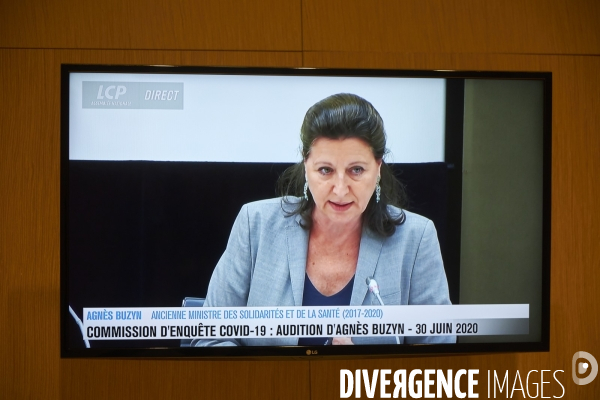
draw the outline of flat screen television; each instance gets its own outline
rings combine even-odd
[[[406,354],[518,351],[545,351],[549,350],[550,260],[551,73],[517,72],[377,70],[292,68],[236,68],[153,66],[63,65],[61,75],[61,356],[65,357],[188,357],[233,358],[341,356],[390,356]],[[286,169],[305,160],[300,145],[300,130],[308,109],[327,97],[344,92],[365,99],[377,110],[385,126],[387,152],[382,159],[401,184],[407,200],[402,207],[408,224],[417,219],[435,227],[428,240],[438,243],[439,276],[418,278],[419,245],[412,256],[397,256],[409,239],[383,239],[370,271],[361,270],[372,232],[363,227],[355,276],[346,287],[352,295],[339,305],[307,305],[306,267],[308,229],[297,228],[306,241],[295,242],[275,226],[259,226],[244,204],[271,204],[283,212],[287,204],[303,201],[303,193],[297,191],[291,203],[281,203],[276,183]],[[441,279],[443,289],[431,296],[440,302],[417,301],[419,286]],[[206,298],[216,265],[227,284],[215,283]],[[261,229],[272,234],[258,246],[251,236]],[[386,263],[398,263],[397,274],[382,274]],[[227,254],[235,243],[247,249],[247,254]],[[282,219],[301,226],[302,217],[285,215]],[[356,345],[336,345],[339,338],[350,338]],[[237,301],[227,301],[235,288]],[[257,266],[259,257],[268,265]],[[402,223],[396,231],[409,229]]]

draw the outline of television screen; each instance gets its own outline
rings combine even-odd
[[[61,352],[64,357],[124,356],[261,357],[389,355],[402,354],[549,350],[551,73],[446,71],[230,68],[147,66],[62,65],[61,140]]]

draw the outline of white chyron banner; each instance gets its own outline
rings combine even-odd
[[[508,335],[527,334],[529,327],[529,306],[525,304],[505,305],[426,305],[404,306],[351,306],[329,307],[205,307],[151,308],[84,308],[83,335],[88,340],[97,339],[212,339],[239,338],[332,337],[422,336],[473,335]]]

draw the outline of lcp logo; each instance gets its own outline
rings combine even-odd
[[[597,361],[594,356],[587,352],[583,351],[578,351],[573,355],[572,362],[572,377],[574,381],[577,385],[586,385],[590,383],[594,380],[598,373],[598,365]],[[588,376],[584,378],[579,378],[579,376],[586,374],[591,366],[591,369]],[[586,361],[577,361],[581,359],[585,359]]]
[[[96,98],[99,100],[103,100],[104,98],[109,99],[113,99],[117,100],[120,96],[126,94],[127,90],[126,86],[122,85],[108,85],[104,90],[104,85],[100,85]]]

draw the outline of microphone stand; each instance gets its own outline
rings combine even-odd
[[[371,277],[367,277],[366,279],[366,283],[370,291],[375,294],[381,306],[384,306],[384,303],[380,296],[377,282]],[[397,344],[401,344],[398,336],[395,336],[395,337]]]

